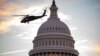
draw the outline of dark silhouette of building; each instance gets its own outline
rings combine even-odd
[[[38,31],[37,35],[34,40],[33,43],[34,45],[32,46],[34,46],[32,50],[29,52],[29,56],[78,56],[79,55],[78,51],[74,49],[74,45],[75,41],[74,41],[72,36],[71,35],[70,31],[67,25],[60,20],[60,18],[58,18],[57,11],[58,9],[55,3],[55,0],[53,0],[52,4],[50,8],[50,18],[48,18],[48,20],[41,25]]]

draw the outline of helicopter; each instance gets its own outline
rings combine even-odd
[[[19,22],[24,23],[29,23],[31,21],[41,18],[48,15],[44,15],[46,14],[46,9],[45,9],[43,14],[40,16],[36,16],[24,15],[12,15],[15,16],[26,16]]]

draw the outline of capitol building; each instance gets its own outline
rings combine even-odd
[[[74,47],[75,42],[72,36],[71,37],[71,33],[68,26],[63,22],[59,19],[61,18],[58,18],[57,11],[58,9],[56,5],[55,0],[53,0],[52,4],[50,8],[50,16],[47,21],[42,24],[39,28],[37,34],[37,35],[33,41],[33,48],[31,51],[30,49],[29,56],[77,56],[80,54],[78,52]]]

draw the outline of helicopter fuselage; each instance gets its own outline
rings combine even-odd
[[[47,15],[44,14],[46,14],[46,10],[45,9],[43,15],[39,16],[31,16],[27,15],[24,19],[21,20],[21,23],[29,23],[31,21],[41,18]]]
[[[22,19],[21,23],[27,23],[28,22],[29,24],[29,21],[34,21],[32,20],[38,19],[43,17],[45,16],[29,16],[25,17],[24,19]]]

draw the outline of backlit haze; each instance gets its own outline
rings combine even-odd
[[[49,9],[52,3],[52,0],[0,0],[0,56],[29,56],[28,53],[33,47],[32,41],[37,34],[38,29],[42,23],[46,21],[48,19],[50,13]],[[79,56],[100,56],[100,0],[56,0],[56,4],[59,9],[58,8],[58,13],[59,17],[62,21],[68,25],[71,31],[72,35],[76,42],[75,43],[75,50],[76,48],[79,52],[80,53]],[[28,15],[26,14],[32,15],[39,16],[37,15],[42,15],[43,11],[47,8],[47,12],[46,15],[49,15],[47,16],[42,18],[31,22],[29,24],[25,23],[27,24],[20,23],[21,19],[23,19],[23,16],[19,17],[15,17],[11,15]]]

